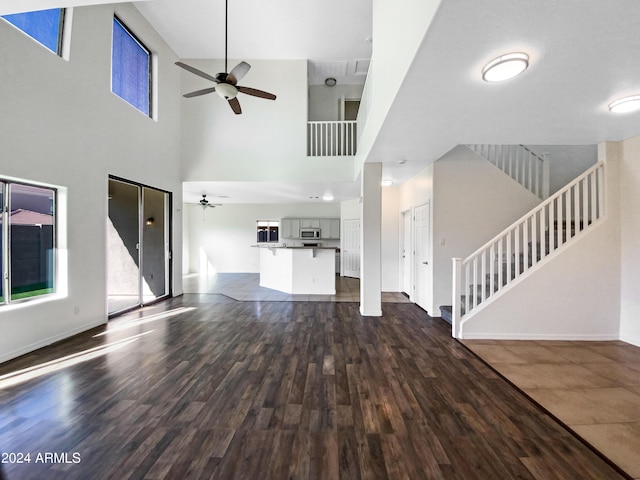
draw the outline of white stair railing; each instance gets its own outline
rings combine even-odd
[[[356,154],[357,142],[357,121],[309,121],[307,127],[307,156],[351,156]]]
[[[461,324],[466,316],[482,303],[497,295],[537,264],[552,254],[566,243],[576,238],[590,228],[596,221],[604,216],[605,210],[604,181],[605,170],[604,163],[600,162],[543,202],[492,239],[465,259],[453,258],[452,330],[454,337],[459,338]]]
[[[533,152],[524,145],[466,145],[470,149],[487,160],[544,201],[549,195],[549,162],[545,155],[539,155]]]

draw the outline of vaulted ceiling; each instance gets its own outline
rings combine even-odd
[[[594,144],[607,140],[620,140],[640,133],[640,113],[616,115],[609,112],[607,106],[614,99],[640,92],[640,2],[633,0],[606,2],[599,0],[486,0],[479,2],[464,0],[443,0],[387,116],[368,156],[368,161],[382,162],[385,174],[400,183],[459,143],[512,143],[558,145]],[[347,61],[368,58],[371,53],[372,0],[326,0],[322,2],[301,2],[297,0],[245,1],[230,0],[230,50],[236,58],[307,58],[318,62]],[[156,0],[136,5],[181,57],[223,57],[222,0],[185,0],[179,2]],[[481,79],[480,72],[484,64],[496,56],[513,51],[524,51],[530,55],[530,67],[523,75],[502,84],[488,84]]]

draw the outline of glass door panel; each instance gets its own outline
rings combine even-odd
[[[142,303],[145,304],[167,295],[169,291],[168,285],[169,273],[169,256],[168,223],[169,194],[149,187],[143,187],[142,192],[143,197],[142,252]]]
[[[107,224],[107,260],[108,282],[107,288],[108,298],[108,314],[138,306],[141,302],[140,285],[140,187],[113,179],[109,179],[109,212]]]

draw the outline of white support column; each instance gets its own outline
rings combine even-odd
[[[381,242],[382,210],[381,193],[382,163],[365,163],[362,170],[361,179],[361,194],[362,198],[360,232],[361,243],[360,298],[360,313],[364,316],[381,316]]]

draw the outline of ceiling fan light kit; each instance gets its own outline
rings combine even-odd
[[[482,79],[488,82],[501,82],[512,78],[524,72],[529,67],[529,57],[526,53],[518,52],[513,53],[509,53],[496,58],[486,64],[482,70]]]
[[[252,96],[265,99],[272,100],[276,100],[276,95],[260,90],[248,87],[237,85],[237,83],[247,74],[251,67],[247,62],[242,61],[229,72],[228,71],[227,41],[228,33],[228,0],[225,0],[225,56],[224,63],[225,71],[212,76],[200,70],[181,62],[176,62],[176,65],[196,75],[215,83],[216,87],[211,87],[189,93],[182,95],[186,98],[196,97],[215,92],[222,98],[228,101],[229,105],[236,115],[242,113],[240,103],[236,97],[239,92]]]
[[[232,85],[227,83],[219,83],[216,89],[216,93],[222,98],[227,100],[232,99],[236,97],[238,92],[238,89]]]

